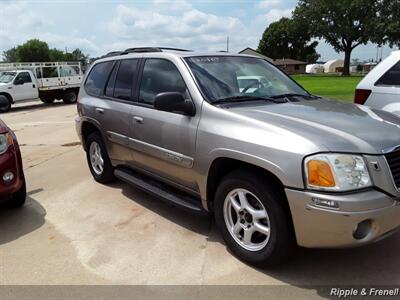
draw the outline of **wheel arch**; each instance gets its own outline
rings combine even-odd
[[[288,200],[287,199],[285,191],[285,186],[283,182],[275,173],[270,170],[247,161],[229,157],[219,157],[213,160],[208,171],[206,187],[206,203],[208,210],[212,211],[214,204],[214,197],[218,186],[222,179],[228,174],[236,170],[245,170],[253,173],[265,179],[271,186],[276,187],[275,191],[278,195],[281,201],[281,203],[289,219],[292,231],[294,231],[292,216]]]
[[[87,150],[86,147],[86,143],[88,136],[94,132],[98,132],[103,138],[102,132],[99,125],[94,122],[93,122],[90,120],[83,120],[81,126],[81,130],[82,144],[85,151]]]
[[[11,94],[10,94],[6,92],[0,92],[0,95],[4,96],[8,98],[11,104],[12,103],[13,105],[14,101],[12,97]]]

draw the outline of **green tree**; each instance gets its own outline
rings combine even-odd
[[[365,44],[371,41],[383,42],[383,36],[379,37],[377,30],[382,22],[382,18],[380,14],[382,0],[299,0],[298,4],[294,12],[294,18],[303,22],[309,22],[311,33],[314,37],[323,38],[328,43],[334,47],[335,51],[340,52],[344,52],[345,56],[344,63],[343,75],[349,75],[349,69],[352,50],[361,44]],[[391,2],[399,2],[396,0]]]
[[[55,48],[49,50],[49,61],[63,61],[65,60],[65,56],[64,52]]]
[[[14,48],[8,49],[10,50],[3,51],[4,62],[16,62],[17,60],[17,54],[15,46]]]
[[[51,62],[60,61],[80,61],[84,63],[88,57],[79,48],[75,49],[72,53],[62,51],[55,48],[50,49],[47,43],[43,41],[37,39],[29,40],[23,44],[5,51],[3,53],[4,60],[7,62],[42,62],[47,61]]]
[[[316,41],[310,42],[311,37],[308,26],[305,22],[300,22],[301,20],[295,20],[287,18],[281,18],[281,19],[270,24],[265,30],[258,46],[258,51],[263,54],[274,59],[287,58],[291,58],[306,61],[312,63],[318,60],[320,56],[316,51],[316,48],[318,44]]]
[[[377,34],[373,40],[379,44],[384,43],[388,43],[391,47],[395,45],[400,46],[400,1],[396,0],[382,0],[381,3],[380,15],[382,16],[382,22],[378,22],[378,29],[376,32]]]
[[[47,43],[39,40],[37,39],[32,39],[21,45],[17,46],[16,51],[17,57],[17,61],[20,62],[40,62],[49,61],[50,59],[50,50]]]
[[[73,50],[71,54],[72,54],[72,60],[77,61],[85,61],[88,57],[88,56],[84,54],[81,50],[77,48],[78,49]]]

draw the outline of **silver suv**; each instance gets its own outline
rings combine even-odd
[[[88,71],[79,95],[76,127],[87,155],[88,165],[95,180],[106,184],[117,177],[174,205],[197,213],[212,212],[227,246],[241,259],[256,266],[269,266],[284,261],[298,245],[306,247],[347,247],[370,243],[394,232],[400,225],[400,119],[390,113],[362,106],[326,100],[312,95],[269,62],[256,57],[226,53],[198,53],[176,49],[154,48],[135,48],[120,52],[115,52],[95,62]]]

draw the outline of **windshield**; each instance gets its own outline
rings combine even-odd
[[[16,72],[1,72],[0,75],[0,83],[8,83],[12,81],[16,74]]]
[[[202,57],[190,57],[185,59],[193,73],[203,93],[211,103],[216,102],[222,99],[237,99],[241,97],[251,100],[255,97],[262,97],[266,98],[288,94],[295,94],[309,96],[307,92],[299,86],[281,71],[264,60],[259,58],[234,56],[204,56]]]

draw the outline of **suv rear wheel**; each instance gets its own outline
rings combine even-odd
[[[90,134],[86,142],[86,152],[88,165],[91,172],[95,180],[101,183],[106,183],[111,182],[114,178],[114,169],[111,164],[106,148],[102,139],[99,133],[95,132]]]
[[[216,222],[228,247],[241,259],[255,266],[263,267],[276,265],[286,260],[289,256],[294,248],[294,241],[288,217],[284,209],[281,204],[283,199],[263,180],[251,172],[241,171],[234,171],[225,177],[221,182],[217,190],[214,205]]]

